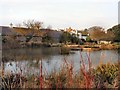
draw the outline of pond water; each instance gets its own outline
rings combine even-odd
[[[113,63],[118,62],[118,60],[120,53],[119,54],[118,50],[107,50],[93,51],[89,52],[85,51],[70,51],[70,54],[68,55],[61,55],[60,52],[60,48],[56,47],[51,47],[53,48],[47,47],[49,48],[45,47],[47,48],[31,48],[17,49],[3,50],[2,53],[2,58],[3,58],[1,62],[1,68],[3,64],[4,70],[6,72],[15,72],[13,73],[22,72],[24,74],[39,74],[40,68],[40,63],[42,59],[43,72],[46,73],[50,73],[55,70],[58,71],[62,65],[64,65],[66,61],[71,64],[73,65],[73,69],[74,71],[78,71],[80,67],[81,60],[82,58],[87,68],[88,64],[88,59],[90,58],[92,65],[92,67],[96,67],[98,64],[102,63],[106,63],[108,62]]]

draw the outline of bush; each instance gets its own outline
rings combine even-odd
[[[112,64],[108,63],[106,64],[102,64],[97,67],[94,71],[94,78],[95,86],[98,87],[106,87],[105,83],[107,83],[107,86],[110,85],[114,86],[115,83],[113,83],[116,78],[117,80],[119,71],[118,68],[118,64]]]

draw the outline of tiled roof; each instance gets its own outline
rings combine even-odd
[[[2,35],[15,35],[15,32],[13,32],[12,28],[8,27],[3,26],[5,27],[1,26],[0,26],[0,30]]]

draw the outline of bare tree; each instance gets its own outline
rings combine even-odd
[[[28,21],[24,21],[23,24],[24,26],[30,29],[31,28],[33,28],[33,24],[34,20],[26,20]]]
[[[29,21],[25,21],[24,20],[23,25],[30,29],[40,30],[38,29],[42,28],[42,26],[43,22],[32,20],[27,20]]]
[[[43,22],[35,21],[34,24],[34,28],[38,30],[42,27]]]

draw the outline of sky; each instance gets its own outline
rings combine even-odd
[[[100,26],[106,29],[111,27],[117,24],[118,22],[118,1],[120,0],[0,0],[0,26],[9,26],[12,22],[14,26],[23,22],[23,21],[32,20],[42,21],[44,23],[44,27],[46,27],[50,25],[53,26],[51,27],[57,29],[59,28],[63,29],[66,28],[71,27],[75,29],[82,29],[89,28],[93,26]]]

